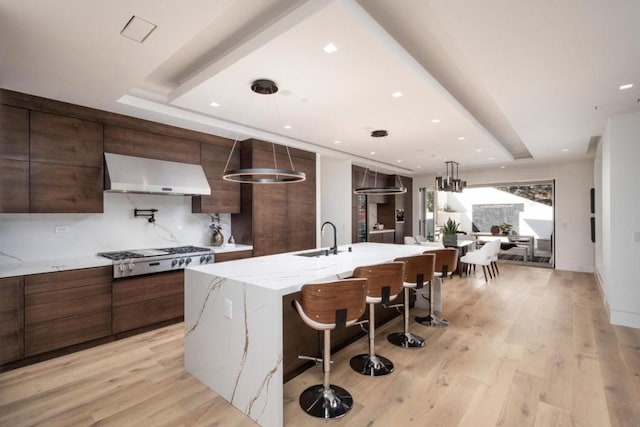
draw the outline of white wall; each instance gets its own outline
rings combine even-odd
[[[590,239],[590,190],[593,186],[593,161],[586,161],[535,166],[511,166],[504,169],[496,168],[476,170],[470,170],[460,169],[460,177],[472,185],[484,185],[501,184],[509,182],[524,182],[555,179],[555,215],[556,231],[554,236],[555,246],[556,268],[561,270],[591,272],[594,270],[594,246]],[[413,185],[414,193],[414,227],[417,227],[418,188],[422,187],[433,188],[436,176],[428,175],[414,177]]]
[[[207,245],[211,242],[208,226],[211,222],[210,216],[205,214],[191,214],[191,197],[154,195],[104,193],[104,214],[0,214],[0,263],[12,263],[18,259],[26,262],[47,259],[55,259],[90,256],[100,252],[133,249],[166,247],[182,245]],[[146,209],[157,208],[155,224],[150,224],[145,218],[134,218],[134,208]],[[224,241],[229,238],[230,215],[222,213]],[[65,233],[54,233],[55,226],[67,226],[69,231]]]
[[[610,118],[601,142],[602,146],[601,173],[601,201],[600,212],[596,212],[597,219],[601,221],[602,243],[595,248],[599,253],[597,258],[603,264],[598,266],[598,274],[612,323],[640,328],[640,234],[635,238],[635,234],[640,233],[640,191],[637,186],[640,181],[640,169],[637,164],[640,159],[640,113],[633,113]],[[595,164],[596,172],[599,166],[597,159]]]
[[[329,157],[324,155],[318,155],[320,162],[319,170],[320,174],[320,187],[318,192],[320,209],[320,221],[318,225],[318,233],[320,225],[326,221],[331,221],[337,227],[337,241],[339,245],[351,243],[352,207],[352,166],[351,161]],[[333,243],[333,230],[328,226],[325,230],[325,236],[318,239],[322,247],[330,247]]]

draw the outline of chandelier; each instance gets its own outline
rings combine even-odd
[[[398,173],[396,173],[396,180],[399,186],[390,186],[386,185],[382,186],[377,186],[377,172],[373,171],[373,172],[367,167],[363,176],[361,186],[354,190],[354,194],[365,195],[387,195],[404,194],[408,190],[403,185],[400,177]],[[371,136],[375,138],[386,137],[389,133],[385,130],[376,130],[371,133]],[[367,175],[372,172],[374,175],[372,187],[366,185],[367,181]]]
[[[274,168],[246,168],[227,170],[238,140],[237,136],[232,148],[224,169],[223,179],[227,181],[243,183],[258,184],[274,184],[300,182],[306,179],[305,173],[294,169],[293,162],[289,151],[289,147],[285,145],[289,163],[291,169],[281,168],[277,165],[275,149],[275,144],[272,143],[272,147],[274,164]],[[273,95],[278,91],[278,87],[273,81],[265,79],[254,80],[250,88],[254,93],[262,95]]]
[[[458,171],[459,164],[454,161],[445,161],[446,169],[446,177],[438,176],[436,178],[436,188],[438,191],[455,192],[462,192],[466,186],[467,182],[460,179],[459,180]]]

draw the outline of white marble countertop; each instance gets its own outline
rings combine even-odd
[[[203,272],[215,276],[253,285],[285,295],[298,291],[303,284],[344,278],[350,276],[356,267],[391,261],[398,257],[420,254],[429,249],[419,245],[401,245],[377,243],[358,243],[356,244],[339,246],[340,253],[336,255],[313,257],[298,256],[294,254],[309,252],[304,251],[257,257],[201,266],[190,267],[187,269]],[[352,247],[352,252],[348,251],[348,247]]]
[[[108,266],[112,265],[112,261],[106,258],[99,256],[89,256],[85,257],[80,257],[53,259],[46,259],[35,261],[22,262],[17,260],[11,260],[8,262],[0,264],[0,278],[4,278],[11,277],[62,271],[95,267]],[[252,250],[254,246],[237,244],[235,246],[227,245],[219,247],[207,246],[200,245],[198,246],[210,248],[216,253],[222,253],[238,251]]]
[[[370,229],[369,234],[373,234],[389,232],[395,232],[395,229],[384,229],[380,230],[371,230]]]

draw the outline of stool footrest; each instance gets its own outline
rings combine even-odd
[[[313,357],[309,356],[300,355],[299,354],[298,359],[305,360],[309,360],[315,362],[316,365],[324,363],[322,358]],[[328,363],[333,364],[333,360]]]

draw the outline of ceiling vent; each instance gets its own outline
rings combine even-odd
[[[120,34],[125,37],[140,43],[143,43],[152,32],[156,29],[157,25],[138,17],[134,15],[130,19],[125,25],[121,31]]]

